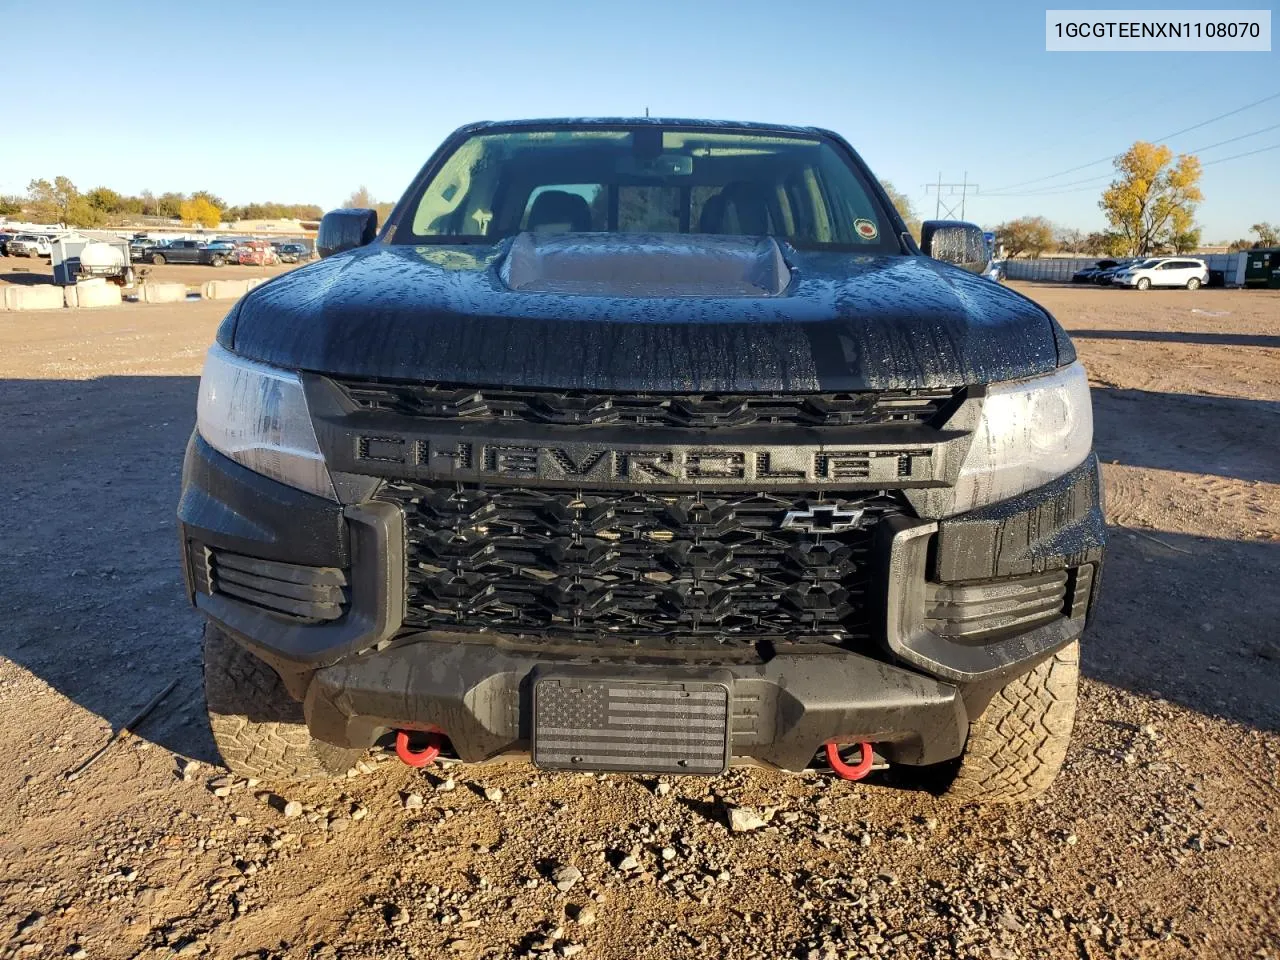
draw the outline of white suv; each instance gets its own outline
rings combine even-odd
[[[1194,290],[1206,284],[1209,279],[1209,270],[1202,260],[1174,258],[1153,258],[1136,263],[1112,275],[1112,283],[1117,286],[1133,287],[1139,290],[1145,290],[1153,286],[1184,287],[1189,290]]]

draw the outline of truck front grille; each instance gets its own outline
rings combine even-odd
[[[787,425],[825,427],[898,423],[929,423],[949,408],[958,391],[951,389],[926,389],[852,393],[770,394],[627,394],[465,387],[432,383],[402,383],[344,380],[338,385],[360,409],[442,421],[514,421],[558,425],[630,425],[699,428]]]
[[[407,627],[457,632],[494,632],[539,642],[699,648],[772,642],[865,645],[870,638],[872,534],[879,521],[904,509],[896,496],[878,493],[845,496],[765,493],[699,494],[580,490],[574,491],[390,481],[379,495],[400,504],[406,517]],[[820,530],[833,519],[838,533]]]

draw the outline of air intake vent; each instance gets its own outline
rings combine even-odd
[[[1077,617],[1084,615],[1092,579],[1092,565],[1085,565],[1074,570],[1058,570],[1043,574],[986,582],[954,584],[926,583],[924,626],[940,636],[962,642],[982,643],[1030,629],[1064,616]]]
[[[197,590],[211,595],[220,594],[295,620],[313,622],[336,620],[343,615],[349,599],[346,574],[340,568],[308,566],[254,558],[191,543],[192,567]]]

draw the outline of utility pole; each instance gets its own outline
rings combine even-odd
[[[978,184],[968,184],[966,170],[961,183],[943,183],[941,171],[936,183],[923,185],[927,195],[931,189],[936,193],[935,219],[948,219],[955,218],[958,209],[960,220],[965,219],[967,193],[979,194]]]

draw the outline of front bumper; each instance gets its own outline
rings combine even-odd
[[[402,625],[405,601],[404,519],[397,506],[363,496],[347,507],[266,479],[225,458],[193,434],[185,462],[179,520],[189,597],[208,618],[278,670],[292,694],[303,701],[312,735],[338,745],[369,747],[397,728],[445,731],[462,760],[477,761],[529,750],[532,685],[542,670],[591,665],[627,680],[669,680],[685,671],[715,669],[731,683],[732,756],[793,770],[804,769],[825,742],[870,741],[895,764],[931,764],[960,755],[972,719],[1004,682],[1080,636],[1090,615],[1102,561],[1103,533],[1096,459],[1043,487],[1010,501],[934,523],[899,517],[881,524],[875,557],[883,592],[876,600],[883,632],[874,648],[638,652],[527,645],[506,636],[406,631]],[[1010,590],[1068,596],[1059,614],[1021,626],[1015,615],[995,634],[966,635],[964,623],[999,606]],[[287,581],[301,616],[284,616],[252,602],[257,586]],[[231,563],[239,583],[231,593],[212,588],[211,563]]]

